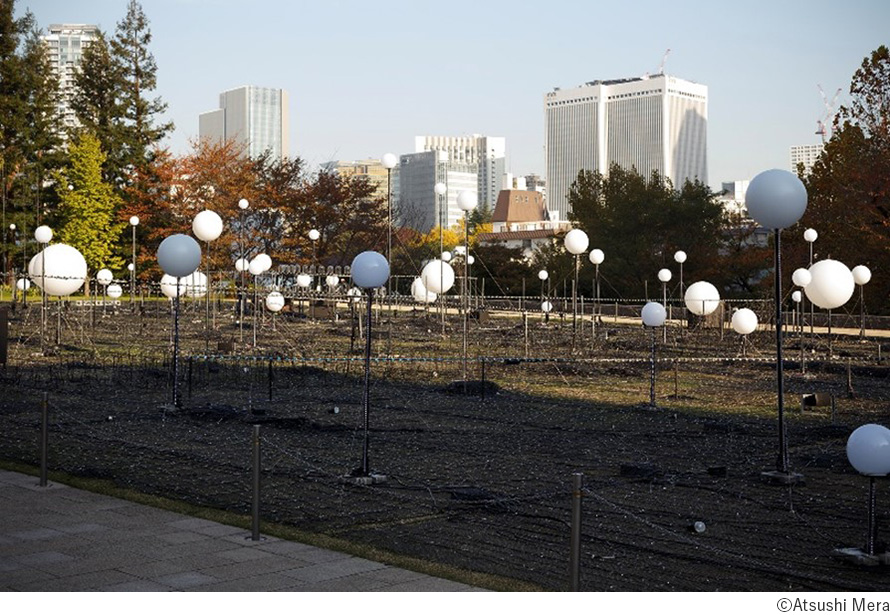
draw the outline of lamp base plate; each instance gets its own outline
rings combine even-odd
[[[766,471],[761,473],[761,481],[774,485],[788,486],[805,484],[805,479],[802,474],[793,472],[783,472],[775,470],[777,471]]]
[[[385,475],[374,473],[373,472],[367,475],[351,476],[343,476],[339,479],[341,483],[368,486],[376,484],[387,483],[387,476]]]
[[[867,566],[890,565],[890,552],[882,552],[871,555],[861,548],[841,548],[834,550],[834,555],[839,558],[851,563],[861,566]]]

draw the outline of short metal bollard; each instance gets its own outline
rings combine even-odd
[[[254,541],[260,541],[260,486],[261,468],[260,425],[254,425],[252,445],[253,471],[252,514],[252,530],[251,539]]]

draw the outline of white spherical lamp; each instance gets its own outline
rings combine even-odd
[[[113,299],[117,299],[121,297],[123,293],[122,287],[117,284],[111,284],[107,287],[106,292],[109,298]]]
[[[812,277],[808,269],[804,268],[798,268],[793,272],[792,277],[792,281],[794,285],[799,287],[804,288],[810,284]]]
[[[299,287],[303,288],[307,288],[311,286],[312,280],[312,276],[308,274],[302,273],[297,275],[297,283]]]
[[[447,191],[447,187],[445,183],[441,182],[437,182],[434,187],[434,190],[435,194],[440,195],[444,195]]]
[[[420,277],[425,288],[429,291],[440,294],[448,292],[453,286],[455,279],[455,274],[454,270],[450,264],[441,260],[435,259],[427,263],[422,270]]]
[[[804,185],[795,174],[779,169],[773,169],[760,173],[752,179],[746,192],[745,201],[749,214],[758,224],[769,229],[784,229],[796,223],[804,214],[807,204],[807,194]]]
[[[671,282],[672,274],[669,269],[664,268],[658,271],[657,276],[660,282],[665,283]]]
[[[854,279],[851,271],[841,262],[829,258],[815,263],[810,267],[811,281],[805,288],[806,297],[815,305],[823,309],[835,309],[845,304],[853,294],[855,287]]]
[[[198,242],[190,236],[182,234],[176,234],[167,237],[161,243],[157,251],[158,264],[164,272],[174,277],[185,277],[195,271],[201,262],[201,251]]]
[[[542,302],[541,307],[541,311],[546,314],[551,312],[553,308],[553,306],[551,302],[546,300]]]
[[[207,292],[207,276],[198,270],[183,278],[184,294],[189,297],[196,298],[200,298],[205,296]]]
[[[451,252],[449,251],[443,251],[441,255],[441,260],[445,262],[449,262],[452,258],[453,257]]]
[[[332,274],[327,276],[326,277],[326,285],[331,288],[336,287],[339,283],[339,276]]]
[[[755,312],[748,308],[742,308],[735,311],[732,316],[731,325],[734,331],[741,335],[748,335],[756,330],[758,323],[758,319]]]
[[[279,291],[272,291],[265,297],[265,305],[268,310],[274,313],[276,313],[282,310],[285,304],[285,298]]]
[[[398,159],[396,155],[392,153],[387,153],[383,155],[381,160],[382,166],[388,170],[390,170],[397,166],[398,162]]]
[[[164,274],[161,279],[160,284],[160,290],[165,297],[172,299],[177,296],[177,288],[179,297],[186,295],[186,289],[184,277],[177,278],[169,274]]]
[[[849,436],[846,448],[848,459],[853,467],[860,473],[867,476],[886,476],[890,471],[890,430],[879,424],[867,424],[859,427]]]
[[[809,228],[804,231],[803,236],[806,242],[811,243],[815,242],[818,238],[818,234],[816,230],[812,228]]]
[[[65,244],[55,244],[48,246],[32,258],[28,266],[28,272],[31,279],[48,294],[54,296],[68,296],[81,288],[87,277],[87,265],[83,256],[77,249]]]
[[[538,275],[539,280],[544,281],[548,279],[549,275],[549,273],[545,270],[540,270],[537,275]]]
[[[852,273],[855,284],[862,286],[868,283],[871,279],[871,273],[869,268],[863,265],[858,265],[853,268],[851,272]]]
[[[424,284],[422,278],[418,277],[412,282],[411,293],[414,300],[420,303],[434,303],[437,297],[437,294],[428,290]]]
[[[589,255],[589,259],[592,264],[597,265],[602,264],[604,260],[604,252],[600,249],[592,249]]]
[[[694,283],[688,287],[685,293],[684,299],[687,309],[694,314],[700,316],[708,315],[714,312],[719,305],[720,299],[719,291],[711,284],[705,281],[700,281]]]
[[[43,225],[36,228],[34,234],[35,239],[38,243],[45,244],[49,243],[52,239],[53,233],[52,229],[49,226]]]
[[[271,269],[272,265],[271,257],[264,253],[260,253],[254,257],[248,267],[248,270],[255,275],[262,273]],[[259,273],[255,273],[251,269],[252,264]]]
[[[140,220],[138,216],[134,215],[130,217],[129,222],[131,226],[138,226],[140,222]]]
[[[113,280],[113,275],[111,271],[107,268],[103,268],[98,271],[96,275],[96,281],[103,286],[109,285]]]
[[[351,266],[351,274],[353,283],[358,287],[368,289],[383,286],[389,278],[390,272],[389,264],[384,256],[378,252],[370,251],[366,251],[357,255],[353,260]]]
[[[465,212],[468,212],[476,208],[478,204],[478,196],[476,192],[472,191],[463,191],[458,194],[457,202],[459,209]]]
[[[317,241],[320,237],[320,232],[316,229],[311,229],[308,234],[309,237],[311,241]]]
[[[249,201],[245,198],[241,198],[238,203],[238,207],[242,210],[246,210],[249,206]]]
[[[675,262],[679,264],[684,264],[687,259],[687,255],[684,251],[680,250],[680,251],[675,252],[674,257]]]
[[[223,228],[223,223],[222,219],[216,212],[209,210],[203,210],[197,214],[193,220],[192,227],[194,234],[199,240],[207,242],[216,240],[222,234]]]
[[[800,303],[802,300],[802,294],[800,290],[796,290],[792,292],[791,296],[792,300],[796,303]]]
[[[567,251],[574,255],[579,255],[587,250],[589,243],[589,239],[586,233],[580,229],[571,229],[566,235],[564,239],[564,244]]]
[[[664,325],[667,316],[665,307],[661,304],[656,302],[648,302],[643,306],[641,313],[643,324],[648,327],[658,327]]]
[[[20,291],[26,291],[30,289],[31,283],[27,278],[19,278],[16,282],[16,288]]]

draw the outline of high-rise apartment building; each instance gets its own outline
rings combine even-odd
[[[83,52],[97,36],[99,31],[97,26],[84,24],[52,24],[42,38],[47,47],[52,72],[58,81],[59,93],[57,106],[62,127],[66,129],[75,127],[79,125],[74,112],[70,105],[76,89],[75,80],[77,72],[80,66]]]
[[[650,77],[589,82],[576,88],[555,89],[544,96],[548,210],[557,212],[561,219],[566,219],[569,211],[568,193],[580,170],[599,171],[605,175],[613,164],[629,169],[633,168],[646,177],[656,170],[679,187],[684,181],[698,179],[707,185],[707,86],[661,74]]]
[[[200,114],[199,119],[199,138],[204,139],[234,140],[245,145],[246,154],[253,159],[269,150],[274,158],[281,159],[289,157],[289,126],[288,93],[280,89],[252,86],[243,86],[220,94],[219,109]]]
[[[504,137],[489,137],[476,134],[462,137],[415,136],[415,152],[438,151],[446,153],[449,161],[453,164],[461,164],[476,165],[478,171],[477,188],[479,206],[487,204],[492,210],[496,204],[506,166],[505,152],[506,148]]]
[[[811,145],[798,145],[790,147],[790,171],[794,173],[798,172],[798,165],[803,165],[804,175],[808,175],[817,160],[824,150],[824,144],[813,144]]]
[[[377,159],[366,159],[355,161],[330,161],[322,164],[321,167],[326,170],[334,172],[344,177],[362,177],[367,179],[369,183],[375,187],[374,197],[385,199],[387,194],[388,173],[381,160]],[[394,177],[390,179],[390,189],[396,192],[392,187]]]
[[[457,206],[457,198],[460,192],[476,190],[478,183],[478,168],[476,164],[463,161],[453,161],[448,153],[439,150],[400,155],[398,170],[398,186],[394,191],[398,196],[398,224],[426,232],[437,226],[449,227],[455,225],[464,216],[464,212]],[[435,185],[440,182],[445,183],[447,190],[442,196],[435,194]]]

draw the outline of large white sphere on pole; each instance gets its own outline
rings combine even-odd
[[[478,204],[478,196],[476,192],[472,191],[463,191],[459,193],[457,200],[458,207],[463,211],[467,212],[476,208]]]
[[[705,281],[700,281],[694,283],[687,288],[684,297],[685,304],[689,311],[696,315],[701,316],[708,315],[714,312],[719,305],[720,299],[719,291],[711,284]]]
[[[110,284],[106,290],[107,295],[112,299],[117,299],[121,297],[123,293],[122,287],[118,284]]]
[[[804,185],[795,174],[779,169],[772,169],[760,173],[752,179],[746,192],[745,203],[749,214],[758,224],[769,229],[784,229],[796,223],[804,214],[807,204],[807,194]]]
[[[453,269],[449,263],[436,259],[434,259],[425,265],[421,273],[421,279],[423,284],[428,291],[441,294],[449,291],[453,286],[455,279],[455,274]]]
[[[445,183],[441,182],[437,182],[434,187],[434,190],[435,194],[440,195],[444,195],[447,191],[447,187]]]
[[[684,264],[687,259],[687,255],[684,251],[680,250],[680,251],[675,252],[674,257],[675,262],[679,264]]]
[[[184,294],[189,297],[196,298],[204,297],[207,292],[207,276],[198,270],[183,278]]]
[[[103,268],[98,271],[96,275],[96,281],[101,285],[106,286],[110,284],[113,280],[113,275],[111,271],[107,268]]]
[[[604,254],[603,250],[597,248],[592,250],[589,254],[589,259],[592,264],[597,265],[601,264],[604,260]]]
[[[733,313],[731,321],[731,325],[734,331],[741,335],[748,335],[756,330],[758,323],[757,314],[748,308],[741,308]]]
[[[397,166],[398,162],[398,159],[396,155],[392,153],[387,153],[382,156],[381,162],[383,167],[390,170]]]
[[[437,294],[428,290],[424,284],[422,278],[418,277],[412,282],[411,291],[413,299],[420,303],[431,303],[435,302],[437,298]]]
[[[175,234],[164,239],[159,246],[157,253],[158,264],[164,272],[174,277],[184,277],[189,275],[197,269],[201,260],[201,253],[200,246],[194,238],[183,234]]]
[[[183,277],[178,279],[178,285],[177,282],[177,278],[168,274],[164,274],[161,279],[160,284],[160,290],[165,296],[172,299],[177,296],[177,285],[180,298],[186,295],[186,291],[185,278]]]
[[[644,305],[641,311],[642,320],[644,325],[648,327],[658,327],[664,324],[667,316],[665,307],[661,304],[656,302],[649,302]]]
[[[140,220],[138,216],[134,215],[130,217],[129,221],[130,225],[134,226],[138,226],[140,222]]]
[[[855,288],[855,282],[851,271],[841,262],[829,258],[815,263],[810,267],[811,281],[805,288],[805,293],[808,299],[815,305],[823,309],[835,309],[845,304],[851,297]]]
[[[367,289],[380,287],[384,285],[389,278],[390,272],[389,263],[383,255],[377,252],[371,251],[366,251],[357,255],[353,260],[351,266],[351,274],[353,282],[358,287]]]
[[[564,244],[567,251],[574,255],[579,255],[586,251],[589,245],[589,239],[586,233],[580,229],[571,229],[566,235],[564,239]]]
[[[816,230],[812,228],[809,228],[804,231],[803,236],[806,242],[811,243],[815,242],[818,238],[818,234]]]
[[[859,427],[849,436],[846,448],[848,459],[853,467],[862,474],[868,476],[886,476],[890,471],[890,430],[883,426],[875,424],[867,424]]]
[[[285,306],[285,298],[279,291],[272,291],[265,297],[265,305],[268,310],[274,313],[279,312]]]
[[[672,277],[672,272],[668,269],[664,268],[658,271],[657,276],[660,282],[665,283],[669,282]]]
[[[870,281],[871,277],[871,273],[869,268],[863,265],[858,265],[853,268],[851,272],[853,276],[854,280],[856,284],[861,286],[866,284]]]
[[[36,228],[34,234],[35,240],[39,243],[44,244],[48,243],[52,240],[53,234],[52,230],[49,226],[43,225]]]
[[[793,272],[792,277],[792,281],[794,285],[799,287],[804,288],[810,284],[812,277],[808,269],[804,268],[798,268]]]
[[[223,228],[223,223],[222,219],[216,212],[209,210],[203,210],[196,215],[193,221],[192,228],[196,237],[202,241],[210,242],[215,240],[222,234]]]
[[[83,285],[87,277],[87,265],[83,256],[77,249],[65,244],[55,244],[48,246],[34,256],[29,263],[28,268],[29,278],[48,294],[54,296],[67,296],[79,290]],[[46,269],[45,276],[43,274],[44,261]]]
[[[267,271],[271,268],[272,264],[271,258],[264,253],[260,253],[253,258],[248,265],[248,271],[254,275],[258,275]]]

